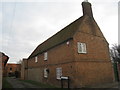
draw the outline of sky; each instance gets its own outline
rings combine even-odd
[[[118,44],[120,44],[120,0],[118,3]]]
[[[81,3],[85,0],[2,0],[4,1],[0,1],[0,50],[10,57],[8,63],[16,63],[24,58],[28,58],[29,56],[38,45],[56,33],[69,24],[77,19],[83,15],[82,10],[82,8]],[[88,0],[92,5],[93,15],[96,21],[104,35],[110,45],[111,48],[113,44],[118,44],[118,1],[120,0]]]

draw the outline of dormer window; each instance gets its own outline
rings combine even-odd
[[[44,60],[47,60],[48,58],[48,53],[46,51],[44,54]]]
[[[38,61],[38,57],[36,55],[35,60],[36,64]]]
[[[78,47],[78,53],[87,53],[86,46],[86,44],[84,43],[79,42],[77,43]]]

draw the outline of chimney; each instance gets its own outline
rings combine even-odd
[[[88,0],[84,0],[82,3],[83,12],[83,16],[88,15],[89,17],[93,17],[92,8],[91,7],[91,3],[88,2]]]

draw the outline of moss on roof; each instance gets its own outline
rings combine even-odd
[[[79,18],[64,28],[48,39],[39,45],[37,47],[28,58],[28,59],[33,57],[39,54],[44,52],[53,47],[60,44],[61,43],[71,38],[73,38],[73,36],[78,29],[78,28],[82,21],[84,17],[83,16]]]

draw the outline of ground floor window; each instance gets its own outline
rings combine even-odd
[[[44,70],[44,77],[47,78],[48,76],[48,69],[46,67]]]
[[[58,68],[56,68],[56,77],[57,79],[61,79],[62,73],[62,68],[60,67]]]

